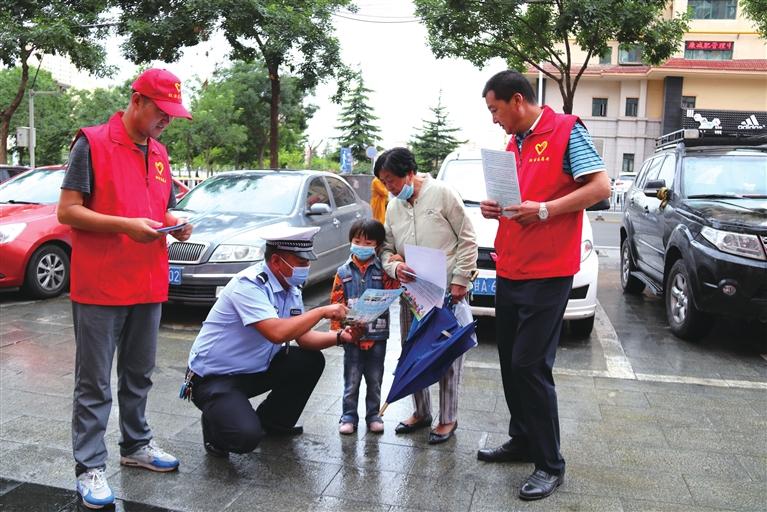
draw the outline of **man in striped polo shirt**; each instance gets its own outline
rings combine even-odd
[[[596,151],[587,130],[576,116],[555,113],[551,108],[536,105],[532,87],[522,74],[512,71],[505,71],[492,76],[482,93],[494,121],[512,136],[506,149],[515,155],[522,202],[518,205],[502,205],[487,199],[480,204],[483,217],[498,219],[499,225],[495,241],[497,278],[496,301],[497,342],[505,397],[510,413],[509,440],[498,448],[478,450],[478,459],[490,462],[534,462],[535,470],[519,488],[519,498],[526,500],[541,499],[553,493],[564,482],[565,462],[560,452],[559,425],[556,394],[552,371],[565,311],[575,273],[579,270],[583,209],[610,196],[610,186],[604,163]]]

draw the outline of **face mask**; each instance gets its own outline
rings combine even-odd
[[[357,257],[360,261],[365,261],[369,259],[375,255],[375,249],[374,247],[351,244],[351,254]]]
[[[412,196],[414,192],[414,185],[411,183],[404,185],[400,192],[397,196],[397,198],[403,201],[409,200]]]
[[[284,258],[280,257],[285,264],[290,267],[292,271],[292,275],[290,277],[286,276],[283,276],[286,282],[292,286],[300,286],[304,284],[308,277],[310,268],[309,266],[303,267],[295,267],[289,264]]]

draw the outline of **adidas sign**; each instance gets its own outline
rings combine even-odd
[[[738,130],[763,130],[765,127],[765,125],[760,123],[757,119],[756,116],[752,114],[738,125]]]

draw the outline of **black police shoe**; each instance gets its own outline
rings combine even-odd
[[[212,456],[220,458],[226,458],[229,456],[229,452],[220,448],[219,448],[212,443],[207,422],[203,416],[201,420],[202,425],[203,441],[206,452]]]

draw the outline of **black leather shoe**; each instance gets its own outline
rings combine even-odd
[[[395,428],[395,433],[400,434],[406,434],[411,433],[420,429],[431,426],[432,420],[432,416],[428,416],[412,424],[407,424],[401,421]]]
[[[477,455],[478,460],[489,462],[532,462],[532,458],[529,453],[527,447],[523,445],[519,442],[512,439],[497,448],[488,448],[478,450]]]
[[[210,438],[209,428],[203,416],[201,420],[202,425],[203,441],[206,452],[212,456],[220,458],[226,458],[229,456],[229,452],[218,447],[213,444]]]
[[[303,434],[303,426],[294,426],[290,427],[276,426],[272,426],[262,425],[267,435],[277,437],[288,437],[295,436]]]
[[[522,485],[519,490],[519,498],[528,501],[542,499],[552,494],[564,481],[564,472],[559,475],[553,475],[541,470],[537,469],[527,479]]]
[[[449,440],[453,436],[455,431],[457,427],[457,420],[453,425],[452,429],[448,433],[444,434],[440,434],[432,430],[429,435],[428,444],[438,444],[443,443]]]

